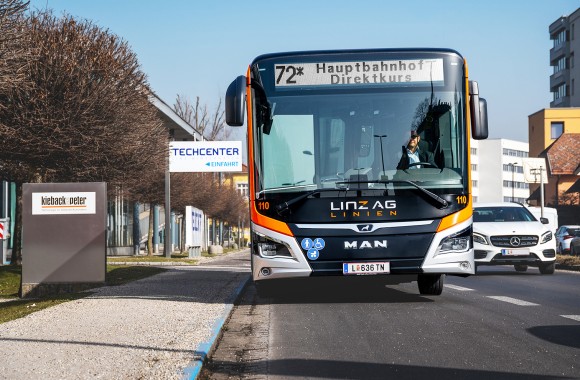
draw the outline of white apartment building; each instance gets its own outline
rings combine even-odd
[[[502,139],[488,139],[486,140],[471,140],[471,168],[474,202],[505,202],[514,201],[524,204],[530,193],[529,184],[524,182],[523,159],[529,156],[529,143],[512,140]]]

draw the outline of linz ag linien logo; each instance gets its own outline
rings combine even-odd
[[[371,202],[367,200],[359,200],[355,201],[330,201],[330,218],[370,217],[397,216],[396,201],[392,200],[378,201]]]
[[[344,249],[349,249],[353,250],[362,249],[366,249],[381,248],[386,249],[388,245],[387,240],[376,240],[372,241],[360,241],[362,242],[354,241],[344,241]]]

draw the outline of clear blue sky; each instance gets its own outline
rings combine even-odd
[[[79,18],[88,19],[126,40],[137,54],[143,71],[147,74],[152,89],[169,105],[173,105],[178,93],[193,100],[198,96],[212,111],[233,79],[243,74],[254,57],[264,53],[299,50],[389,47],[446,47],[459,51],[468,61],[470,78],[479,82],[481,95],[487,99],[490,125],[490,138],[504,138],[528,142],[528,115],[548,106],[552,96],[549,91],[549,50],[551,46],[548,30],[549,25],[562,15],[569,15],[580,6],[579,0],[439,0],[395,0],[307,0],[282,1],[264,0],[210,0],[31,0],[31,9],[52,8],[58,16],[64,12]]]

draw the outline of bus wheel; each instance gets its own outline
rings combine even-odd
[[[425,295],[439,295],[442,293],[444,285],[444,275],[438,274],[418,274],[418,285],[420,294]]]

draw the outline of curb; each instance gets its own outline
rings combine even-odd
[[[131,262],[118,262],[107,262],[107,265],[131,266],[197,266],[200,264],[199,262],[191,263],[175,261],[175,262],[164,261],[158,262],[137,262],[139,261]]]
[[[245,280],[240,283],[228,300],[226,300],[226,307],[222,314],[222,316],[215,321],[212,328],[212,332],[208,341],[200,343],[195,350],[197,358],[191,361],[183,370],[182,380],[195,380],[199,375],[203,365],[209,354],[213,350],[218,339],[221,334],[221,331],[225,323],[229,319],[235,304],[239,298],[243,290],[247,285],[250,282],[251,276],[248,276]]]
[[[580,272],[580,265],[564,265],[556,264],[556,270],[560,270],[573,271]]]

